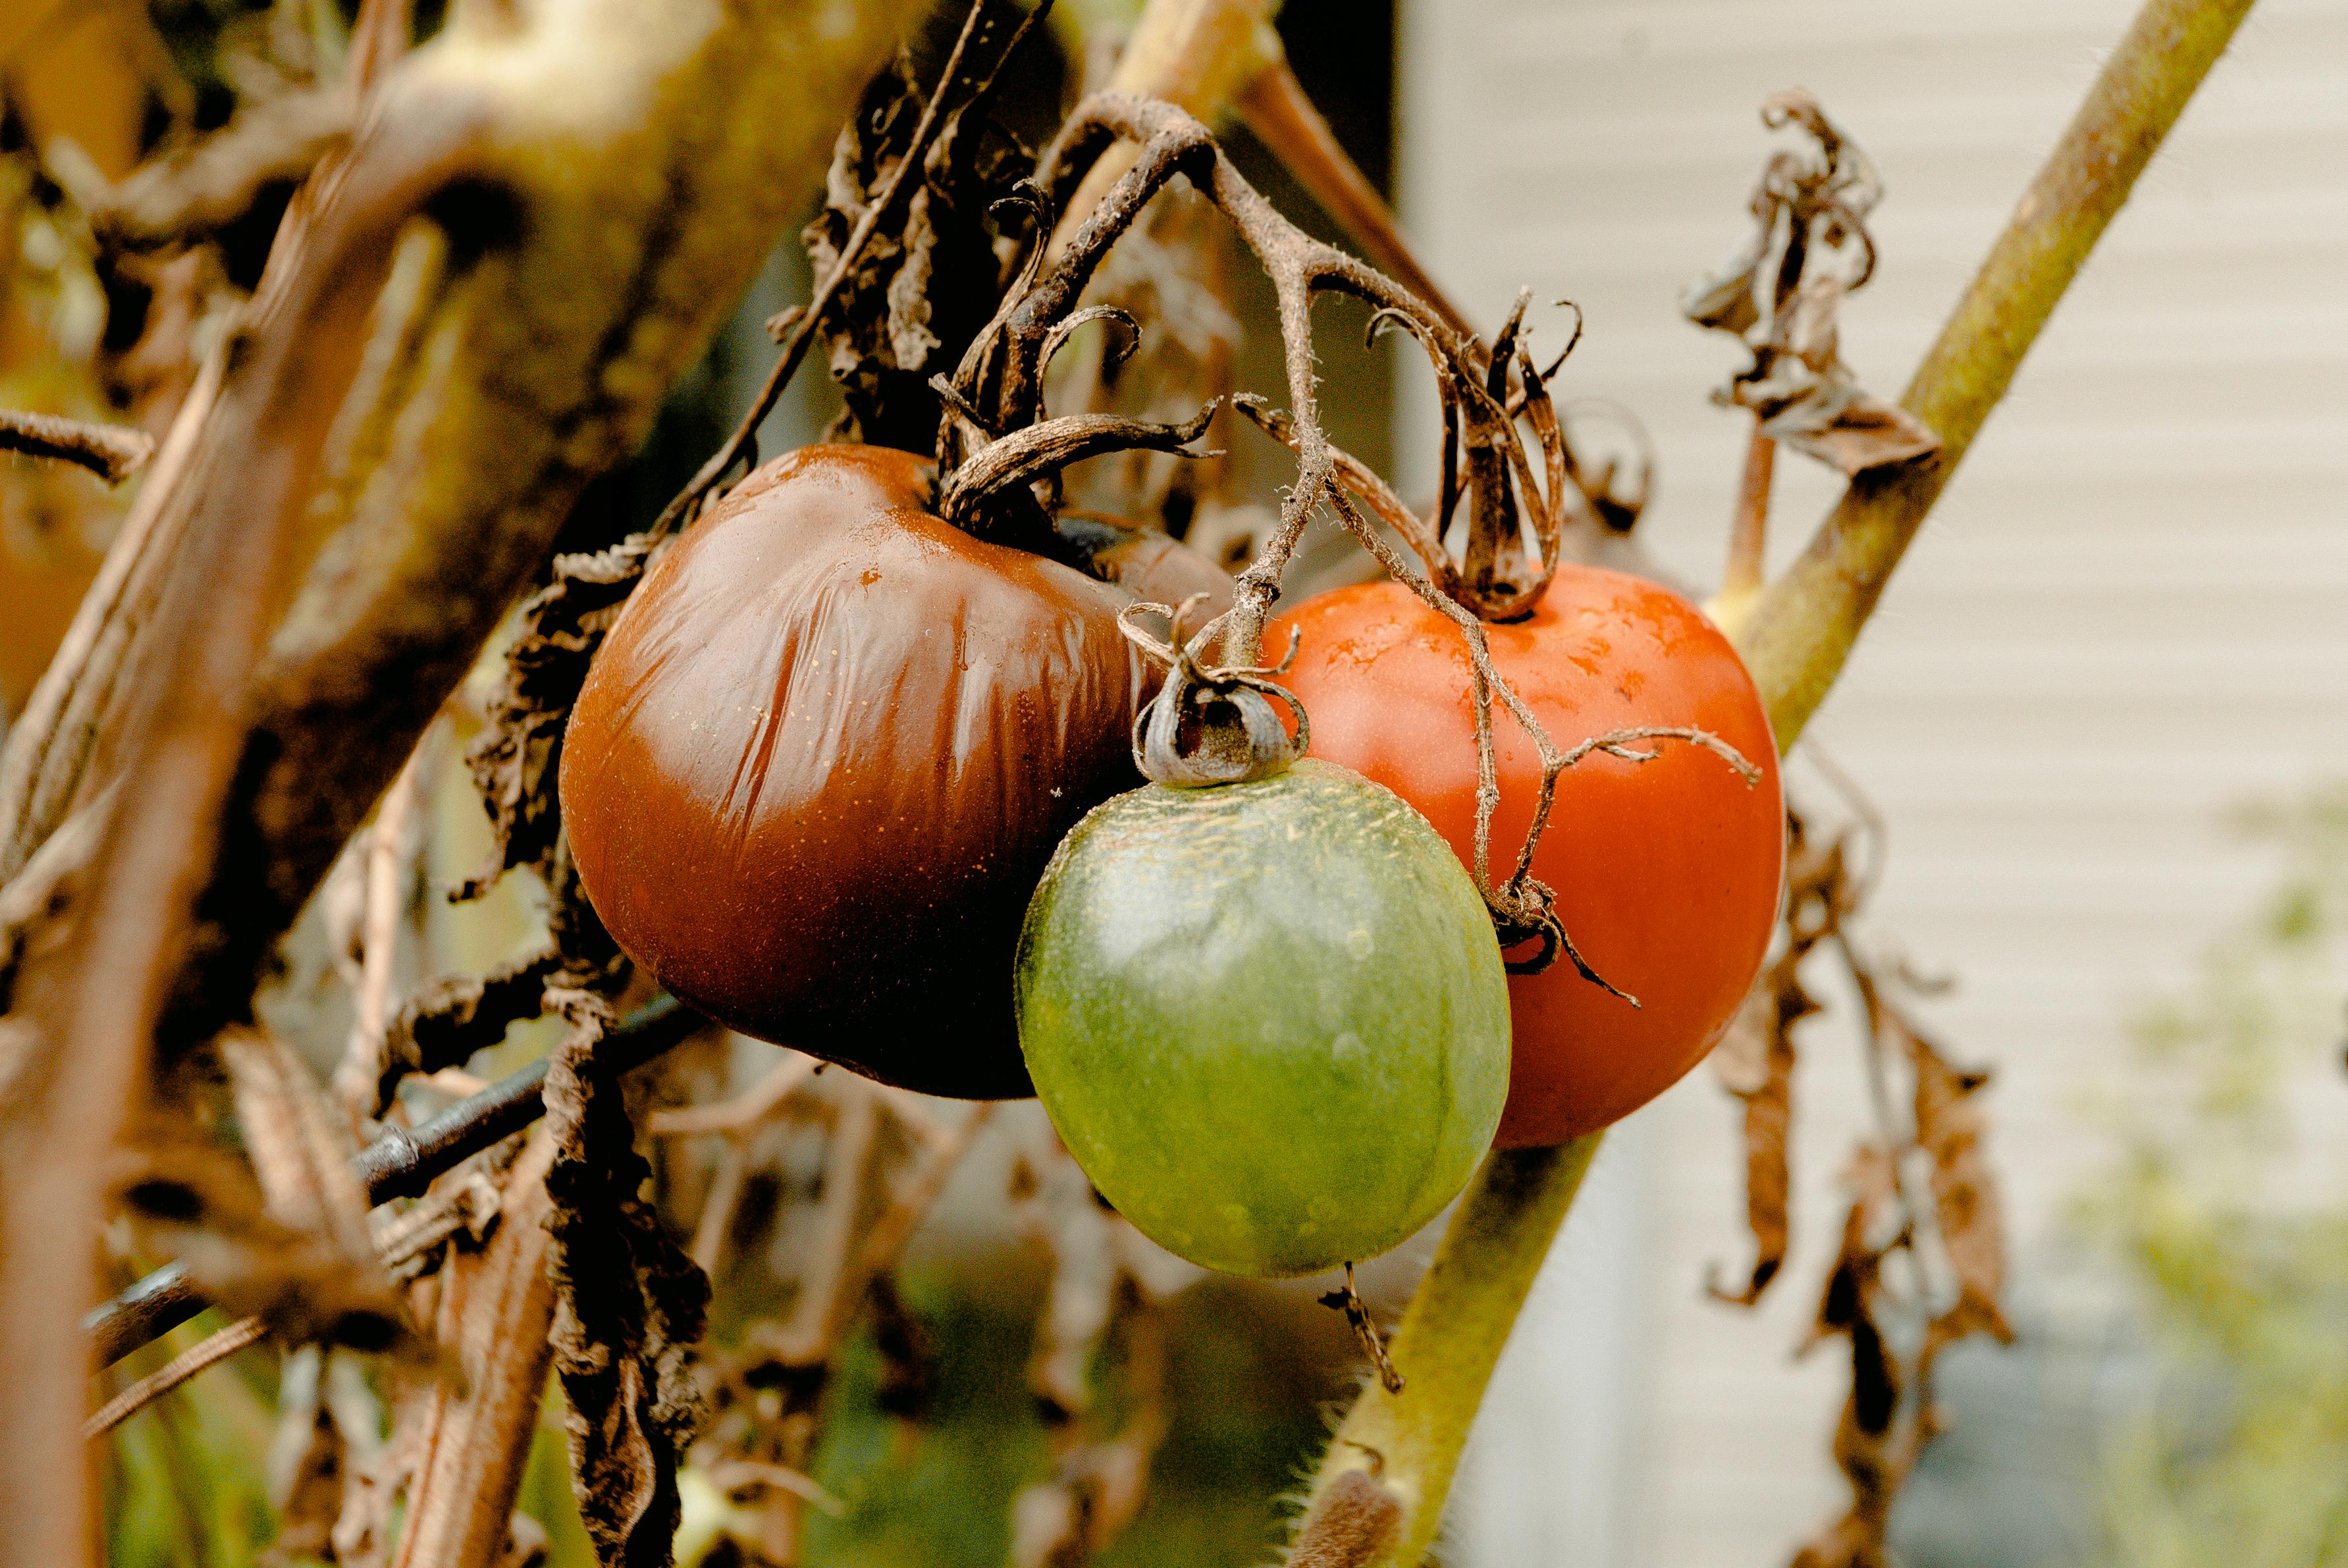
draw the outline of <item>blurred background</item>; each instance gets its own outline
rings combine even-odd
[[[2003,1184],[2014,1345],[1965,1344],[1941,1365],[1947,1434],[1927,1451],[1891,1522],[1899,1560],[1915,1566],[2348,1563],[2348,11],[2329,0],[2262,0],[2061,308],[1911,554],[1789,776],[1818,822],[1853,826],[1878,881],[1861,920],[1869,945],[1948,983],[1915,1009],[1952,1061],[1990,1070],[1987,1153]],[[1294,69],[1441,282],[1489,331],[1521,285],[1581,305],[1588,328],[1558,393],[1617,404],[1653,446],[1654,492],[1636,531],[1656,569],[1702,593],[1716,583],[1748,424],[1709,400],[1738,351],[1683,320],[1678,295],[1746,237],[1767,94],[1807,87],[1881,169],[1878,274],[1844,311],[1841,353],[1868,387],[1893,397],[2133,11],[2127,0],[1290,0],[1279,22]],[[1841,1227],[1843,1164],[1872,1117],[1854,1000],[1822,971],[1796,1083],[1790,1258],[1756,1307],[1724,1306],[1704,1286],[1747,1266],[1739,1108],[1707,1069],[1611,1134],[1492,1389],[1452,1511],[1450,1561],[1466,1568],[1747,1568],[1783,1563],[1849,1500],[1829,1449],[1850,1368],[1830,1346],[1798,1358]],[[239,90],[221,62],[332,47],[334,6],[205,0],[9,0],[0,14],[0,405],[163,425],[190,350],[254,277],[275,212],[266,202],[151,276],[94,264],[71,214],[73,179],[128,173],[171,117],[214,124]],[[914,1247],[900,1291],[932,1352],[919,1432],[900,1419],[885,1334],[868,1329],[850,1357],[816,1475],[842,1508],[809,1517],[809,1563],[995,1565],[1014,1551],[1015,1501],[1050,1465],[1055,1435],[1025,1381],[1051,1280],[996,1201],[1033,1107],[991,1129]],[[1345,1327],[1299,1286],[1180,1281],[1148,1342],[1104,1349],[1118,1368],[1148,1360],[1162,1428],[1148,1499],[1100,1563],[1245,1565],[1271,1556],[1283,1507],[1355,1374]],[[266,1551],[258,1490],[279,1368],[257,1351],[125,1426],[113,1455],[116,1562],[242,1563]],[[0,713],[21,704],[108,539],[119,503],[87,476],[12,463],[0,472]],[[590,497],[603,532],[657,508],[750,400],[773,352],[761,323],[809,286],[788,241],[638,458]],[[1332,307],[1322,325],[1337,437],[1416,495],[1433,488],[1432,412],[1414,364],[1359,346],[1360,316]],[[517,894],[454,912],[426,894],[477,863],[484,831],[464,790],[435,795],[417,946],[400,979],[516,949],[536,917]],[[1131,9],[1101,0],[1066,13],[1011,96],[1033,138]],[[1790,557],[1838,490],[1839,476],[1791,455],[1779,463],[1773,556]],[[332,962],[317,936],[286,983],[283,1025],[333,1051],[349,1019],[316,992]],[[1231,282],[1243,386],[1276,382],[1268,292],[1244,269]],[[582,1550],[552,1441],[525,1498],[563,1563]],[[838,405],[810,373],[769,423],[768,453],[812,437]],[[1264,151],[1235,129],[1233,155],[1285,210],[1335,234]],[[1374,1305],[1396,1309],[1430,1245],[1425,1236],[1365,1276]],[[1240,454],[1244,482],[1266,496],[1282,470],[1260,443]],[[768,1153],[784,1187],[808,1155],[783,1141]],[[35,154],[63,136],[88,163],[60,169]],[[1553,351],[1566,313],[1533,315]]]

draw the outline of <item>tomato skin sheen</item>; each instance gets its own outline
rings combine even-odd
[[[1268,780],[1195,790],[1152,784],[1098,806],[1067,836],[1039,887],[1023,931],[1016,982],[1022,1042],[1037,1091],[1066,1145],[1101,1193],[1148,1237],[1205,1267],[1258,1277],[1292,1276],[1375,1255],[1406,1240],[1458,1193],[1488,1145],[1506,1092],[1509,1049],[1506,980],[1480,898],[1438,836],[1405,802],[1344,769],[1307,760]]]
[[[1026,901],[1058,841],[1087,807],[1135,784],[1128,726],[1146,682],[1116,621],[1130,593],[1037,556],[976,539],[929,513],[930,466],[914,456],[880,447],[829,445],[787,454],[744,480],[653,565],[598,653],[567,729],[560,774],[565,827],[588,897],[623,949],[681,999],[730,1027],[930,1094],[1004,1098],[1028,1093],[1011,1005],[1009,970]]]
[[[1596,971],[1641,1001],[1637,1009],[1583,979],[1562,955],[1541,974],[1510,976],[1514,1036],[1511,1091],[1497,1142],[1502,1148],[1556,1144],[1609,1124],[1653,1099],[1703,1059],[1733,1019],[1757,973],[1772,938],[1782,876],[1785,826],[1776,755],[1763,704],[1733,646],[1696,608],[1667,589],[1625,573],[1567,564],[1530,618],[1485,628],[1495,663],[1561,748],[1619,728],[1694,725],[1722,738],[1763,772],[1752,787],[1710,750],[1673,739],[1638,743],[1657,758],[1643,764],[1595,753],[1561,775],[1533,874],[1554,888],[1562,925]],[[1319,594],[1272,624],[1265,646],[1284,648],[1289,627],[1301,637],[1299,658],[1283,681],[1307,705],[1313,753],[1385,784],[1421,811],[1472,866],[1477,780],[1470,661],[1459,630],[1402,585],[1386,581]],[[1539,792],[1540,757],[1529,738],[1496,701],[1493,720],[1502,796],[1490,837],[1495,880],[1512,870]]]

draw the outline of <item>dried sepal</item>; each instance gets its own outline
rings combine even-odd
[[[1145,602],[1126,606],[1118,614],[1119,630],[1163,671],[1155,698],[1135,717],[1132,750],[1137,769],[1154,783],[1190,788],[1264,779],[1284,771],[1309,748],[1310,723],[1301,701],[1272,678],[1285,671],[1296,652],[1293,638],[1284,660],[1273,666],[1221,666],[1203,662],[1215,622],[1185,638],[1184,622],[1209,597],[1200,593],[1178,607]],[[1139,623],[1142,616],[1162,617],[1171,629],[1169,637],[1160,638]],[[1283,723],[1276,702],[1285,708],[1289,723]]]

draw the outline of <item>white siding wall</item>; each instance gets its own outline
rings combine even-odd
[[[1931,1014],[1959,1053],[1998,1068],[1992,1115],[2020,1256],[2051,1245],[2065,1197],[2098,1156],[2082,1102],[2121,1072],[2120,1026],[2132,1003],[2181,979],[2198,948],[2261,886],[2271,868],[2221,830],[2226,804],[2348,772],[2348,8],[2332,0],[2263,0],[2071,293],[1925,531],[1813,733],[1864,783],[1895,825],[1876,925],[1962,985]],[[1844,352],[1873,387],[1893,396],[2134,8],[2120,0],[1652,0],[1646,4],[1405,0],[1401,59],[1404,208],[1435,272],[1489,325],[1522,282],[1583,304],[1591,331],[1562,387],[1626,402],[1657,438],[1663,479],[1645,537],[1674,569],[1713,579],[1741,453],[1743,419],[1705,404],[1736,350],[1680,322],[1675,292],[1743,237],[1743,200],[1767,145],[1754,111],[1767,91],[1807,85],[1878,159],[1890,190],[1874,222],[1885,262],[1845,318]],[[1745,1259],[1732,1109],[1701,1073],[1613,1140],[1518,1339],[1477,1440],[1456,1522],[1465,1561],[1498,1568],[1774,1565],[1843,1495],[1824,1454],[1844,1377],[1831,1357],[1789,1362],[1838,1225],[1834,1170],[1860,1121],[1849,1036],[1819,1024],[1800,1087],[1796,1260],[1771,1303],[1742,1317],[1699,1300],[1704,1266]],[[1836,490],[1826,472],[1790,456],[1779,462],[1777,556],[1796,549]],[[1424,405],[1406,406],[1403,464],[1427,459]]]

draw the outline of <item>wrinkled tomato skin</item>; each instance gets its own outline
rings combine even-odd
[[[1138,784],[1128,738],[1143,671],[1116,626],[1128,592],[1030,553],[979,541],[927,512],[931,469],[917,456],[884,448],[830,445],[786,455],[745,479],[653,565],[599,651],[566,732],[560,776],[566,832],[588,897],[623,949],[679,999],[728,1026],[923,1092],[978,1099],[1031,1093],[1017,1046],[1009,977],[1025,906],[1058,841],[1090,806]]]
[[[1774,928],[1782,876],[1785,824],[1776,755],[1765,709],[1741,661],[1723,634],[1685,599],[1640,578],[1570,564],[1561,569],[1531,618],[1486,628],[1495,662],[1561,748],[1619,728],[1694,725],[1723,738],[1762,771],[1751,788],[1711,751],[1673,739],[1640,743],[1657,757],[1644,764],[1594,753],[1561,775],[1533,874],[1554,888],[1563,925],[1594,969],[1641,1002],[1637,1009],[1587,980],[1562,957],[1539,975],[1512,975],[1512,1084],[1496,1144],[1521,1148],[1560,1143],[1609,1124],[1653,1099],[1701,1061],[1735,1015],[1764,959]],[[1398,583],[1344,588],[1313,598],[1273,624],[1265,646],[1281,649],[1292,626],[1301,637],[1298,661],[1284,679],[1311,715],[1311,752],[1384,784],[1420,810],[1472,867],[1477,782],[1470,662],[1458,629]],[[1494,880],[1509,875],[1529,823],[1540,774],[1537,748],[1496,701],[1493,716],[1502,796],[1490,837]]]

